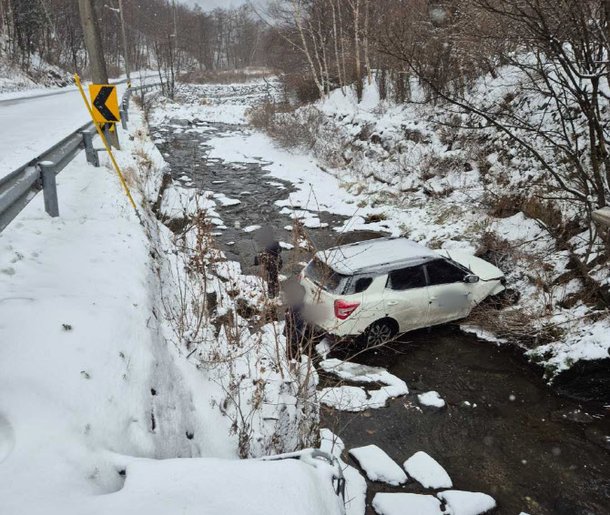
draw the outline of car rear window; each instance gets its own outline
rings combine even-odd
[[[336,272],[329,266],[325,263],[316,258],[314,258],[305,269],[305,276],[312,281],[318,286],[331,293],[342,293],[348,276],[343,275]]]

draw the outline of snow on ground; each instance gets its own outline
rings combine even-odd
[[[341,513],[340,498],[334,493],[328,467],[321,466],[317,468],[293,459],[278,461],[234,461],[209,459],[181,459],[159,460],[130,459],[126,467],[126,479],[124,487],[120,491],[94,498],[95,513],[103,514],[116,513],[129,513],[153,515],[165,515],[173,513],[184,515],[268,515],[272,513],[298,515],[327,514]]]
[[[487,330],[471,324],[460,324],[460,328],[463,332],[473,334],[478,338],[485,341],[492,343],[501,344],[508,343],[508,340],[503,338],[499,338],[491,332]]]
[[[486,494],[478,492],[472,492],[456,490],[448,490],[437,494],[439,498],[445,501],[452,515],[480,515],[488,512],[496,507],[496,502],[492,497]]]
[[[2,34],[0,37],[0,101],[7,99],[11,99],[56,89],[69,83],[71,80],[70,74],[58,67],[50,64],[41,59],[39,55],[35,54],[31,55],[31,61],[27,72],[23,70],[21,66],[13,64],[4,52],[4,49],[8,47],[6,35]]]
[[[247,112],[252,106],[269,98],[274,98],[279,96],[281,92],[280,83],[275,79],[260,79],[256,78],[243,83],[227,84],[178,84],[177,89],[177,102],[173,102],[168,99],[160,99],[163,115],[171,119],[196,119],[209,122],[242,125],[247,123]]]
[[[7,513],[48,513],[59,512],[74,513],[74,507],[90,496],[120,489],[121,478],[108,453],[158,457],[202,455],[233,456],[235,451],[219,429],[210,431],[211,423],[228,429],[226,422],[207,404],[193,405],[194,387],[179,369],[174,352],[161,340],[155,317],[155,282],[147,239],[116,178],[110,169],[90,167],[82,154],[57,177],[61,217],[49,218],[44,211],[42,194],[37,196],[0,236],[0,292],[0,411],[14,439],[13,448],[0,467],[0,496]],[[36,494],[32,496],[32,484],[36,484]],[[192,440],[185,437],[187,431],[193,434]],[[156,428],[151,426],[154,412]]]
[[[217,205],[213,197],[212,192],[201,191],[190,188],[183,188],[172,183],[164,192],[160,207],[160,212],[164,215],[170,218],[184,218],[192,216],[201,210],[205,210],[210,218],[219,218],[218,214],[214,209]]]
[[[451,488],[453,485],[449,476],[443,467],[439,463],[426,453],[422,451],[419,451],[404,462],[403,466],[409,476],[419,482],[425,488],[432,488],[436,489],[445,488]]]
[[[361,387],[341,385],[343,386],[323,388],[319,393],[320,402],[325,405],[341,411],[357,412],[372,408],[381,408],[386,404],[380,405],[371,402],[366,390]]]
[[[334,456],[338,459],[346,481],[345,500],[346,515],[364,515],[366,507],[366,498],[367,486],[366,481],[356,468],[346,464],[342,459],[342,455],[345,449],[343,440],[328,429],[324,428],[320,430],[320,439],[321,437],[320,449]]]
[[[377,493],[374,498],[372,505],[378,515],[442,515],[440,500],[431,495],[426,495],[411,493],[404,493]]]
[[[344,411],[361,411],[384,407],[389,399],[408,394],[409,390],[405,382],[382,368],[341,361],[337,359],[324,359],[319,365],[322,370],[335,375],[344,380],[363,383],[381,383],[387,385],[377,389],[366,389],[359,387],[342,385],[342,386],[324,388],[320,393],[320,401],[326,405]]]
[[[11,130],[3,130],[0,140],[0,177],[4,176],[15,169],[25,164],[83,125],[89,122],[90,118],[79,91],[74,88],[68,88],[57,94],[28,98],[17,98],[0,103],[0,125]],[[117,88],[120,99],[126,88],[126,84],[119,84]],[[89,86],[84,84],[86,91]],[[137,79],[133,83],[137,85]]]
[[[407,476],[401,467],[385,453],[382,449],[375,445],[369,445],[363,447],[353,448],[349,450],[349,454],[355,459],[371,481],[380,481],[395,486],[405,483],[407,480]]]
[[[422,394],[418,394],[418,400],[421,405],[426,406],[438,408],[443,408],[445,405],[445,401],[441,398],[439,393],[435,391],[430,391]]]

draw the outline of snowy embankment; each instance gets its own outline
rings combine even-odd
[[[123,150],[117,153],[139,206],[141,223],[124,196],[115,174],[107,166],[91,168],[81,154],[58,177],[60,218],[51,219],[45,214],[40,194],[0,236],[0,458],[0,513],[165,513],[179,505],[181,513],[243,513],[243,505],[253,503],[251,513],[269,513],[262,500],[273,496],[273,505],[284,513],[333,513],[338,507],[326,467],[313,468],[300,462],[278,463],[224,461],[206,458],[237,458],[241,443],[234,427],[238,408],[244,414],[248,405],[248,422],[275,426],[274,411],[265,420],[246,398],[243,406],[229,402],[235,385],[222,382],[222,363],[191,362],[173,339],[175,327],[164,319],[179,296],[168,270],[180,267],[179,252],[169,231],[153,218],[146,199],[155,197],[164,163],[148,136],[141,114],[135,110],[130,117],[131,131],[120,134]],[[244,347],[233,365],[254,386],[265,382],[247,375],[263,365],[262,357]],[[245,436],[262,440],[273,431],[247,426]],[[285,404],[290,406],[291,392],[279,389]],[[209,342],[222,341],[222,332],[217,341],[208,327]],[[267,356],[264,364],[274,371],[274,361]],[[290,427],[290,408],[288,416],[278,417]],[[232,268],[220,260],[216,267]],[[160,462],[158,458],[186,458]],[[237,488],[243,503],[234,497]]]
[[[599,240],[588,246],[589,230],[578,207],[568,202],[545,203],[547,178],[536,161],[526,155],[502,134],[489,129],[477,132],[459,126],[473,124],[468,117],[424,102],[416,84],[412,84],[414,103],[399,105],[380,100],[376,85],[365,86],[363,100],[358,103],[352,90],[335,90],[325,99],[290,113],[275,114],[271,134],[309,133],[303,141],[311,151],[292,150],[292,162],[298,170],[304,161],[311,172],[310,182],[317,181],[321,168],[340,180],[345,189],[342,195],[343,204],[351,204],[351,226],[385,230],[393,234],[401,234],[434,248],[459,248],[480,255],[498,265],[507,275],[508,287],[518,293],[518,303],[500,310],[479,310],[469,327],[483,325],[475,331],[482,335],[492,333],[493,341],[511,340],[526,348],[531,359],[544,366],[549,380],[577,362],[607,358],[610,347],[610,323],[607,312],[587,300],[587,289],[570,264],[570,254],[565,244],[558,243],[545,228],[545,221],[559,211],[576,234],[567,242],[574,253],[589,263],[603,254],[603,243]],[[484,78],[474,89],[473,95],[482,106],[512,94],[515,86],[505,85],[515,80],[509,68],[495,80]],[[598,260],[589,274],[601,285],[610,286],[610,271],[607,261]],[[537,117],[545,99],[524,95],[524,99],[517,98],[512,102]],[[349,214],[322,188],[317,188],[319,209]],[[280,150],[276,150],[271,170],[281,176]],[[238,157],[245,147],[228,140],[225,145]],[[267,145],[263,136],[257,135],[251,141]],[[284,168],[287,177],[300,172]],[[542,121],[547,125],[554,123],[550,117]]]

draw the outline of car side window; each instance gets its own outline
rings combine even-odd
[[[431,285],[449,284],[463,281],[466,274],[464,271],[444,259],[439,259],[426,264],[429,283]]]
[[[354,287],[354,293],[359,293],[363,292],[368,289],[373,280],[371,277],[361,277],[356,280]]]
[[[404,290],[425,287],[426,285],[426,280],[423,266],[419,266],[411,267],[395,270],[389,273],[387,285],[386,287],[393,290]]]

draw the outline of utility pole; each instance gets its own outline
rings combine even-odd
[[[93,0],[78,0],[79,9],[85,45],[89,56],[90,69],[93,83],[98,84],[108,84],[108,76],[96,13],[93,4]],[[109,141],[115,148],[119,148],[118,137],[115,126],[113,131],[105,131]]]
[[[125,24],[123,4],[123,0],[119,0],[119,5],[121,26],[123,43],[124,51],[124,58],[126,74],[128,85],[128,87],[131,87],[130,69],[129,52]]]
[[[96,15],[92,0],[78,0],[82,28],[84,36],[85,46],[89,55],[90,69],[93,82],[99,84],[108,84],[108,75],[103,50],[101,38]]]

